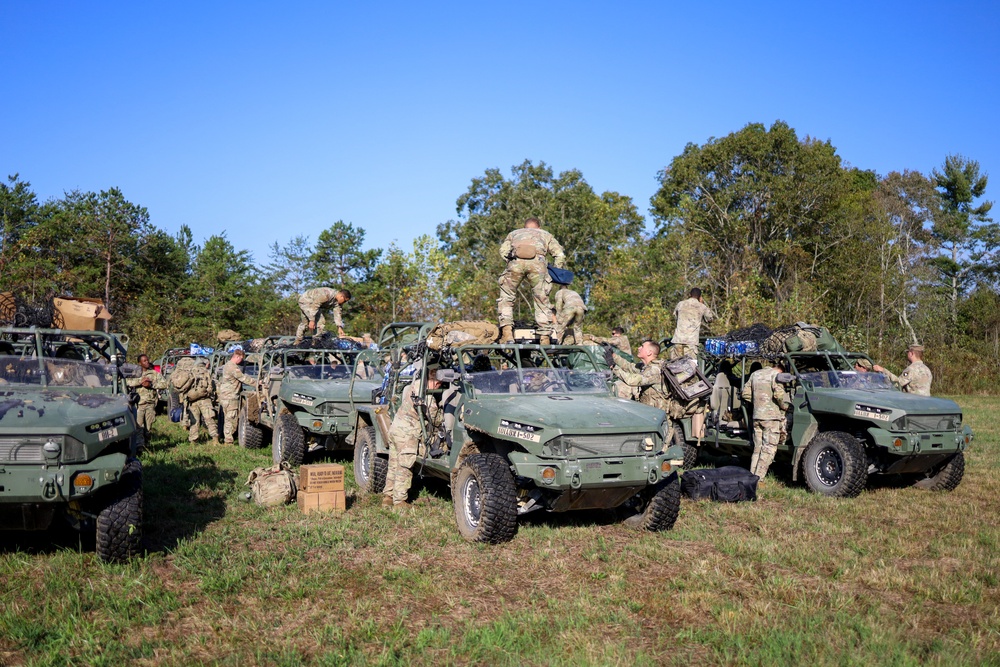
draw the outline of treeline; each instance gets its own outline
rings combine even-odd
[[[905,346],[915,340],[927,346],[937,392],[993,391],[992,377],[1000,359],[1000,298],[996,262],[1000,232],[989,216],[991,202],[984,200],[988,177],[974,160],[950,155],[930,175],[907,170],[880,175],[845,165],[830,142],[800,136],[782,121],[767,127],[755,124],[702,145],[690,144],[656,176],[660,185],[651,202],[651,220],[645,218],[630,197],[614,192],[597,193],[576,169],[556,174],[547,164],[525,161],[507,175],[490,168],[456,199],[456,218],[438,225],[435,236],[421,235],[411,248],[364,249],[365,229],[337,220],[313,241],[301,235],[271,246],[267,261],[260,264],[220,234],[196,243],[188,226],[173,236],[151,224],[148,212],[114,188],[100,193],[73,192],[41,204],[27,182],[14,175],[0,186],[0,289],[38,300],[53,294],[102,297],[114,315],[114,327],[131,334],[135,348],[157,353],[168,345],[211,340],[217,330],[231,328],[247,336],[292,332],[298,322],[297,293],[316,285],[347,286],[355,296],[344,312],[351,332],[376,331],[389,320],[496,319],[497,279],[504,265],[497,248],[506,234],[533,214],[561,241],[589,308],[587,329],[603,334],[619,323],[635,338],[669,336],[673,329],[672,308],[692,286],[699,286],[719,316],[713,334],[759,322],[775,326],[803,320],[828,326],[842,342],[898,369]],[[518,302],[522,319],[532,319],[528,294]]]

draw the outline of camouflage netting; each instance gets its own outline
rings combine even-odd
[[[62,315],[55,309],[51,296],[36,302],[31,302],[19,296],[7,293],[0,296],[0,325],[4,326],[58,328],[62,328]]]
[[[275,344],[274,349],[307,349],[350,350],[362,350],[366,349],[365,345],[350,339],[337,337],[328,333],[324,333],[318,336],[306,337],[299,343]]]
[[[733,343],[744,342],[753,344],[756,348],[755,356],[765,358],[781,356],[793,346],[795,350],[812,351],[816,350],[816,340],[821,332],[821,328],[816,326],[803,323],[798,323],[786,325],[773,329],[761,323],[757,323],[747,327],[730,331],[721,338],[727,343]],[[791,345],[789,340],[794,338],[795,345]]]

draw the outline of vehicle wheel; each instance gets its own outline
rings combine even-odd
[[[868,468],[867,457],[863,444],[851,435],[843,432],[821,432],[811,440],[803,457],[803,471],[806,483],[810,490],[819,494],[834,497],[849,498],[858,496],[866,485]]]
[[[921,477],[914,483],[914,487],[935,491],[949,492],[958,487],[964,476],[964,453],[959,452],[942,466],[931,471],[925,476]]]
[[[305,434],[292,412],[284,411],[278,414],[272,435],[272,460],[276,464],[286,461],[294,467],[302,464],[305,452]]]
[[[683,460],[683,468],[687,470],[695,467],[697,463],[699,455],[699,451],[697,447],[688,443],[684,440],[682,427],[678,424],[673,427],[673,443],[682,447],[684,453]]]
[[[132,459],[127,462],[112,499],[99,511],[96,522],[96,550],[100,559],[105,562],[124,562],[140,553],[142,542],[142,518],[143,500],[141,463],[136,459]]]
[[[376,435],[374,427],[366,426],[358,430],[355,437],[354,454],[354,475],[361,494],[378,494],[384,491],[388,468],[388,463],[387,459],[377,454],[376,445]]]
[[[459,533],[468,541],[496,544],[511,540],[517,531],[517,503],[514,479],[506,460],[493,452],[469,455],[458,472],[452,493]]]
[[[258,449],[262,447],[263,443],[263,432],[260,427],[249,422],[246,403],[241,401],[238,422],[238,441],[241,447],[248,449]]]
[[[640,504],[638,508],[642,510],[631,516],[624,522],[630,527],[655,532],[669,530],[674,526],[680,510],[681,488],[679,476],[674,472],[669,478],[641,492],[637,497],[644,502],[644,506]]]

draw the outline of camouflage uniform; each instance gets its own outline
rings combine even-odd
[[[320,336],[325,330],[325,318],[323,313],[332,310],[334,324],[339,329],[343,329],[342,312],[341,305],[337,302],[336,295],[341,291],[327,286],[308,290],[301,295],[298,301],[300,309],[300,323],[296,332],[296,339],[302,338],[309,322],[315,322],[315,335]]]
[[[257,380],[243,373],[239,365],[231,358],[223,367],[222,377],[218,385],[217,393],[224,418],[224,442],[232,445],[234,432],[237,426],[241,390],[242,392],[242,384],[254,385]]]
[[[422,434],[421,419],[413,402],[414,384],[410,384],[403,390],[401,403],[388,432],[389,448],[389,458],[386,482],[383,492],[385,496],[391,498],[395,506],[407,502],[412,480],[412,470],[419,452],[419,442]],[[444,414],[433,395],[428,395],[426,399],[428,422],[426,426],[428,433],[436,432],[441,426]]]
[[[218,441],[218,431],[214,406],[211,399],[212,387],[212,380],[208,370],[204,365],[197,363],[191,368],[192,381],[183,393],[192,420],[189,427],[189,442],[195,443],[199,437],[200,423],[205,424],[212,439]]]
[[[526,227],[510,232],[499,248],[501,255],[507,262],[507,267],[499,279],[500,295],[498,302],[499,327],[513,326],[513,308],[518,286],[526,279],[532,288],[536,326],[538,335],[550,335],[552,331],[551,304],[549,298],[551,287],[551,279],[548,274],[546,255],[551,254],[556,267],[563,268],[565,261],[564,249],[550,233],[539,228]],[[517,248],[528,249],[532,247],[536,257],[529,259],[518,259],[516,252]]]
[[[783,386],[775,380],[780,371],[777,367],[759,369],[752,374],[744,385],[741,395],[744,400],[753,402],[754,449],[750,471],[763,480],[775,456],[778,446],[783,443],[786,433],[786,422],[785,413],[789,406],[788,398]]]
[[[701,322],[711,322],[716,318],[712,310],[698,299],[692,297],[678,303],[675,308],[674,314],[677,319],[677,324],[671,340],[670,356],[671,360],[685,356],[696,359],[700,332]]]
[[[898,376],[888,371],[884,371],[884,374],[893,382],[899,386],[902,391],[913,394],[923,396],[931,396],[930,389],[932,381],[932,373],[928,366],[921,360],[917,359],[912,363]]]
[[[167,388],[167,383],[160,373],[151,367],[143,372],[139,378],[132,378],[127,381],[128,386],[136,389],[139,399],[137,407],[137,420],[138,426],[144,429],[147,433],[152,427],[155,417],[155,409],[159,399],[158,390]],[[150,379],[150,388],[145,388],[141,383],[146,379]]]
[[[583,343],[583,332],[582,328],[584,316],[587,309],[582,297],[575,291],[564,286],[556,292],[555,301],[555,309],[556,323],[554,329],[554,339],[557,344],[562,344],[567,327],[572,326],[573,332],[573,341],[570,343],[579,345]]]
[[[657,359],[645,364],[641,370],[637,366],[616,355],[614,358],[615,362],[614,375],[629,387],[636,388],[639,392],[638,402],[663,410],[667,415],[670,425],[670,429],[667,434],[667,440],[664,444],[664,450],[671,444],[673,433],[673,429],[678,427],[676,420],[683,416],[684,408],[671,396],[670,389],[662,373],[663,360]]]

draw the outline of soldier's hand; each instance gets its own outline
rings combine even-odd
[[[877,364],[872,366],[873,371],[878,372],[884,372],[885,370],[884,368]]]
[[[316,326],[315,323],[316,322],[311,321],[308,323],[308,327],[310,330],[314,330]]]
[[[141,385],[146,388],[150,388],[151,386],[151,380],[148,378],[143,378],[141,382]]]
[[[343,328],[342,327],[338,327],[337,332],[338,330],[338,337],[343,337],[345,336],[345,332]]]

